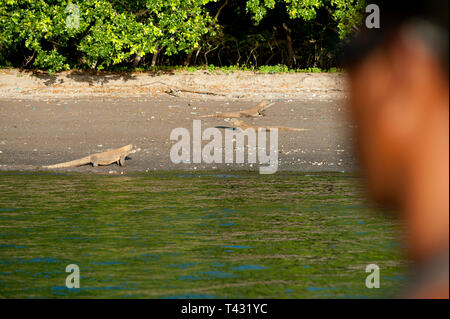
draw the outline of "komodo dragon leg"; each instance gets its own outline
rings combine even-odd
[[[118,161],[118,163],[120,166],[124,166],[125,165],[125,161],[126,157],[127,156],[124,155],[120,156],[120,157]]]
[[[91,158],[91,160],[93,167],[97,167],[99,164],[98,157],[96,155],[92,155]]]

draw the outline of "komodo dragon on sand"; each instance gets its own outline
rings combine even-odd
[[[200,117],[204,118],[209,117],[230,118],[234,118],[249,117],[254,118],[264,116],[264,111],[274,104],[275,103],[270,103],[266,101],[262,101],[262,102],[255,106],[249,109],[241,111],[236,112],[224,113],[220,113],[208,115],[200,116]]]
[[[277,129],[281,131],[309,131],[309,129],[301,128],[294,128],[279,126],[251,126],[246,124],[241,120],[233,119],[232,121],[235,126],[236,127],[246,131],[247,128],[256,129],[254,130],[261,129],[269,130],[273,129]]]
[[[132,150],[133,146],[134,145],[130,144],[116,149],[114,149],[103,152],[90,155],[76,160],[42,167],[47,168],[62,168],[75,167],[91,163],[94,167],[100,165],[108,165],[117,162],[121,166],[125,165],[125,160],[128,155],[139,151],[139,149],[135,150]]]

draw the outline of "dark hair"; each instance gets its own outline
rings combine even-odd
[[[380,16],[380,28],[374,28],[370,29],[366,27],[364,21],[359,32],[351,36],[347,41],[346,49],[343,54],[343,64],[349,67],[355,66],[367,56],[370,52],[379,47],[388,44],[399,30],[405,26],[409,27],[438,55],[448,71],[449,59],[449,0],[412,0],[408,1],[400,0],[380,0],[371,2],[378,5]]]

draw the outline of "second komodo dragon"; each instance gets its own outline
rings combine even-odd
[[[125,160],[128,155],[134,153],[139,150],[132,150],[134,145],[130,144],[125,146],[107,151],[90,155],[76,160],[42,167],[47,168],[64,168],[75,167],[91,163],[94,167],[100,165],[108,165],[117,162],[121,166],[125,165]]]

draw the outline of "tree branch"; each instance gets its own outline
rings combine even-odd
[[[219,8],[215,16],[214,17],[215,20],[217,20],[221,12],[225,6],[229,4],[229,2],[228,2],[229,0],[225,0],[225,1]]]

